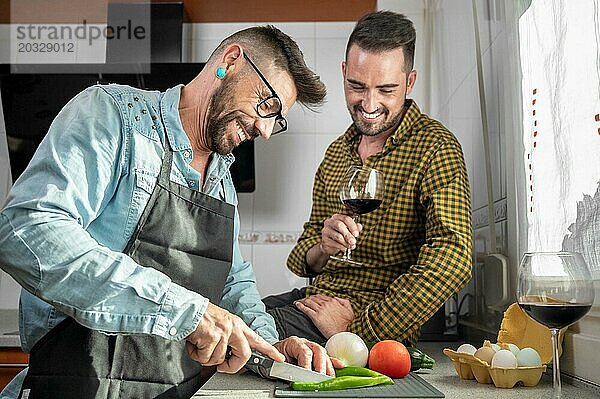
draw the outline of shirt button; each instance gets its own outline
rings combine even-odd
[[[169,330],[169,334],[172,336],[176,335],[177,333],[177,328],[175,327],[171,327]]]

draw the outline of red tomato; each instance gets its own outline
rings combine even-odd
[[[368,363],[370,369],[376,371],[393,378],[403,378],[409,373],[411,366],[411,361],[410,354],[403,344],[394,340],[384,340],[375,344],[369,352]]]

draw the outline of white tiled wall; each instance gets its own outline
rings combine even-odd
[[[257,284],[259,291],[263,297],[268,295],[281,293],[289,291],[294,287],[300,287],[306,285],[305,279],[301,279],[285,268],[283,262],[293,247],[292,243],[289,244],[265,245],[254,245],[253,253],[254,257],[254,269],[256,274]]]

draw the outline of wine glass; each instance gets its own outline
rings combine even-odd
[[[365,214],[371,212],[378,208],[382,203],[384,192],[384,179],[382,173],[373,168],[365,166],[350,166],[347,171],[340,186],[339,193],[340,199],[356,223],[358,220],[358,215]],[[344,262],[356,265],[363,265],[351,259],[351,250],[348,248],[342,256],[331,256],[331,258]]]
[[[581,254],[572,252],[532,252],[524,254],[518,271],[517,300],[520,307],[534,320],[548,327],[551,332],[553,352],[553,398],[561,398],[561,387],[559,363],[558,342],[560,329],[565,328],[574,323],[585,315],[590,309],[594,301],[594,289],[590,271]]]

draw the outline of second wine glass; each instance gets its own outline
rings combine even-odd
[[[560,329],[565,328],[582,318],[590,309],[594,301],[595,294],[590,271],[581,254],[572,252],[531,252],[524,255],[519,268],[516,294],[519,306],[533,319],[549,328],[551,332],[553,353],[553,399],[561,398],[561,387],[558,346],[559,334]]]
[[[384,190],[384,178],[381,172],[373,168],[365,166],[351,166],[346,173],[340,186],[339,193],[339,198],[355,221],[358,222],[358,215],[365,214],[371,212],[378,208],[381,204],[383,200]],[[362,263],[354,261],[351,257],[351,250],[347,249],[343,255],[339,256],[331,256],[331,258],[356,265],[361,265]]]

